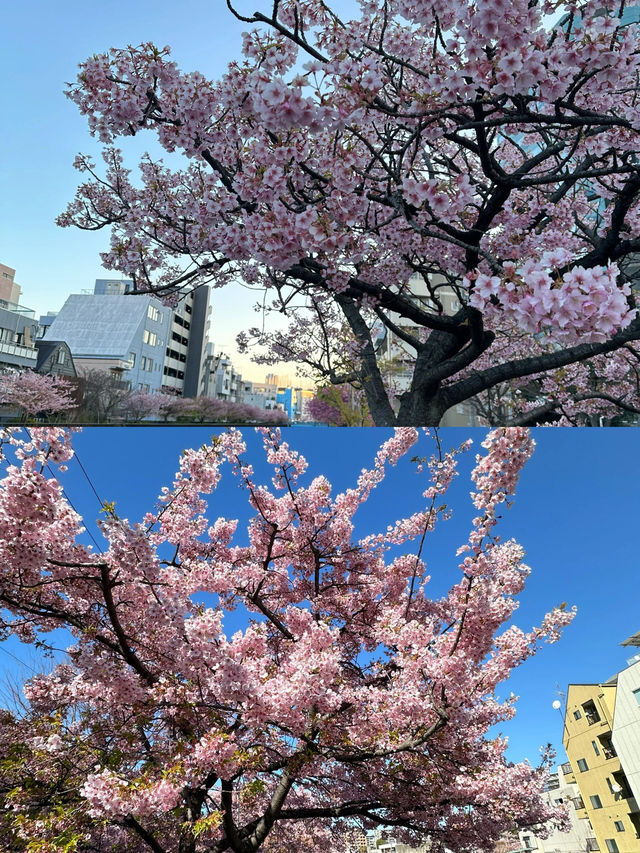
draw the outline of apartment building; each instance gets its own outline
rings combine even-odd
[[[628,661],[628,666],[617,675],[616,701],[612,739],[613,746],[624,769],[630,789],[636,802],[640,804],[640,652],[636,652]],[[640,632],[624,641],[623,646],[640,647]],[[640,816],[636,812],[631,820],[640,836]],[[636,844],[640,851],[640,841]]]
[[[189,294],[172,310],[151,294],[132,294],[133,282],[126,280],[97,279],[92,293],[75,294],[69,297],[59,312],[41,317],[40,331],[44,339],[64,341],[69,345],[77,371],[103,370],[116,374],[127,387],[147,391],[163,390],[181,396],[198,396],[203,376],[205,347],[210,315],[209,288],[204,286]]]
[[[180,300],[173,312],[167,343],[163,373],[163,388],[186,397],[196,397],[201,395],[203,391],[204,374],[206,368],[207,340],[209,331],[211,308],[209,302],[210,288],[204,284]]]
[[[71,352],[76,369],[79,374],[99,369],[114,374],[128,387],[148,391],[160,390],[163,384],[163,368],[172,312],[151,295],[129,295],[113,292],[100,294],[72,294],[66,301],[47,329],[43,340],[65,341]]]
[[[637,784],[640,767],[640,662],[637,655],[632,660],[629,671],[625,670],[603,683],[571,684],[568,689],[563,741],[580,793],[574,804],[578,818],[587,818],[593,829],[593,836],[587,839],[587,850],[600,850],[609,853],[638,853],[640,849],[640,809],[627,775],[627,770]]]
[[[11,369],[36,369],[38,354],[35,343],[38,324],[35,316],[35,312],[16,303],[0,301],[0,371]]]
[[[15,281],[15,276],[16,270],[4,264],[0,263],[0,306],[6,307],[6,303],[17,305],[21,302],[22,289]]]
[[[242,380],[242,402],[255,407],[267,410],[272,410],[277,408],[277,386],[269,383],[262,383]]]

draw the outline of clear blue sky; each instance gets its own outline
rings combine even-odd
[[[558,685],[563,692],[569,682],[603,681],[622,668],[631,652],[618,644],[640,628],[638,601],[638,488],[640,437],[639,430],[535,429],[537,448],[522,476],[513,507],[503,513],[500,531],[503,538],[514,538],[524,546],[532,573],[514,622],[526,631],[539,622],[547,610],[563,601],[577,605],[579,613],[558,644],[548,646],[516,671],[503,690],[520,696],[516,719],[502,727],[510,739],[510,758],[537,760],[539,746],[552,741],[563,761],[560,714],[551,707]],[[115,501],[119,516],[137,520],[153,505],[162,485],[170,483],[181,449],[208,441],[211,430],[185,427],[161,429],[137,428],[94,428],[84,430],[75,440],[79,456],[102,500]],[[361,468],[370,465],[379,442],[390,433],[383,429],[292,429],[286,438],[310,460],[309,476],[324,473],[334,485],[334,491],[353,485]],[[458,576],[455,549],[465,541],[474,510],[469,499],[470,481],[461,473],[446,502],[456,511],[451,521],[442,525],[425,552],[435,595],[446,589]],[[357,515],[357,535],[380,529],[420,507],[420,481],[408,461],[392,470],[392,474]],[[98,515],[99,504],[76,461],[61,478],[70,498],[97,537],[97,529],[91,522]],[[224,478],[210,505],[211,515],[248,519],[246,498],[230,475]],[[445,445],[457,445],[471,434],[478,449],[484,430],[442,429]],[[252,431],[245,432],[258,479],[267,482],[267,468],[260,464],[259,441]],[[32,653],[10,641],[3,648],[33,663]],[[5,653],[0,658],[6,673],[15,672],[15,661]],[[468,472],[473,461],[473,452],[466,454],[462,470]]]

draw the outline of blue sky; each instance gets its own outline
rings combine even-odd
[[[563,601],[578,607],[577,617],[557,645],[549,645],[514,673],[501,692],[520,695],[517,718],[501,728],[510,738],[510,758],[537,760],[539,746],[552,741],[563,761],[560,714],[550,705],[570,682],[604,681],[622,668],[633,650],[622,648],[619,642],[640,629],[638,602],[638,490],[640,434],[637,430],[535,429],[537,448],[522,476],[514,505],[503,513],[500,530],[502,538],[515,538],[526,550],[526,561],[533,570],[514,621],[525,631],[538,624],[547,610]],[[181,449],[208,441],[210,429],[183,428],[87,428],[74,440],[79,456],[102,500],[115,501],[118,514],[136,521],[153,505],[162,485],[170,483]],[[334,491],[353,485],[361,468],[370,465],[380,441],[390,433],[383,429],[293,429],[287,431],[287,440],[307,457],[310,477],[324,473],[334,485]],[[470,483],[467,475],[473,462],[474,451],[465,455],[460,474],[446,501],[454,510],[454,517],[429,541],[425,552],[435,595],[443,591],[458,578],[455,551],[466,539],[474,510],[469,499]],[[383,529],[397,518],[420,508],[421,481],[410,462],[400,463],[356,517],[356,535]],[[61,479],[73,504],[84,515],[95,537],[99,504],[77,461]],[[249,513],[245,496],[229,473],[209,503],[211,517],[230,516],[246,522]],[[442,429],[444,445],[457,445],[470,435],[478,452],[484,430]],[[268,469],[260,463],[260,442],[251,430],[245,433],[258,480],[268,481]],[[10,641],[1,647],[34,666],[33,652]],[[16,672],[17,663],[6,653],[0,659],[5,675]]]

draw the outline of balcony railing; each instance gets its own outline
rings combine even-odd
[[[600,849],[596,839],[594,838],[586,838],[586,851],[599,851]]]
[[[37,361],[37,350],[33,348],[20,345],[4,341],[0,341],[0,352],[31,360],[35,362]]]

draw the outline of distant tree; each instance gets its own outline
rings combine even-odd
[[[101,530],[106,542],[100,554],[82,542],[84,525],[46,466],[64,465],[73,456],[68,433],[53,427],[5,435],[6,469],[0,488],[0,630],[26,643],[46,644],[48,631],[69,631],[68,657],[47,674],[36,674],[23,686],[29,713],[0,714],[0,822],[3,850],[50,853],[227,853],[292,853],[331,849],[342,827],[385,825],[407,843],[431,839],[433,851],[489,853],[502,833],[543,823],[564,824],[566,811],[544,799],[548,757],[539,768],[506,760],[506,739],[490,734],[493,726],[515,715],[514,699],[499,701],[495,690],[546,641],[555,641],[573,614],[560,605],[527,633],[510,624],[528,573],[519,544],[498,538],[495,527],[534,445],[526,428],[510,428],[489,433],[471,476],[476,515],[450,566],[451,588],[432,597],[422,546],[450,515],[447,493],[456,472],[459,450],[445,451],[441,439],[402,428],[382,443],[371,466],[355,474],[353,486],[334,495],[325,475],[307,476],[307,463],[273,429],[261,428],[269,486],[258,481],[241,433],[232,429],[196,450],[184,450],[174,482],[138,523],[117,516],[114,503],[105,504]],[[381,517],[374,530],[355,536],[354,517],[393,466],[417,451],[419,509],[407,518]],[[247,530],[237,533],[237,520],[207,517],[207,498],[218,488],[224,468],[243,487],[252,511]],[[214,517],[224,504],[224,491],[215,497]]]
[[[373,422],[369,413],[365,395],[349,386],[324,386],[316,389],[314,397],[307,402],[307,411],[311,420],[335,426],[374,426]]]
[[[169,395],[157,392],[153,393],[139,391],[135,391],[128,394],[122,401],[121,408],[126,421],[140,422],[146,418],[151,418],[158,417],[171,405],[174,398]]]
[[[74,384],[65,379],[59,377],[40,374],[28,369],[21,371],[10,371],[0,374],[0,405],[11,406],[20,409],[25,420],[38,415],[56,415],[77,407],[77,402],[74,397],[75,388]]]
[[[82,397],[82,407],[76,418],[83,422],[107,423],[113,421],[126,405],[126,401],[131,392],[125,382],[116,375],[106,370],[92,369],[79,373],[79,384]]]

